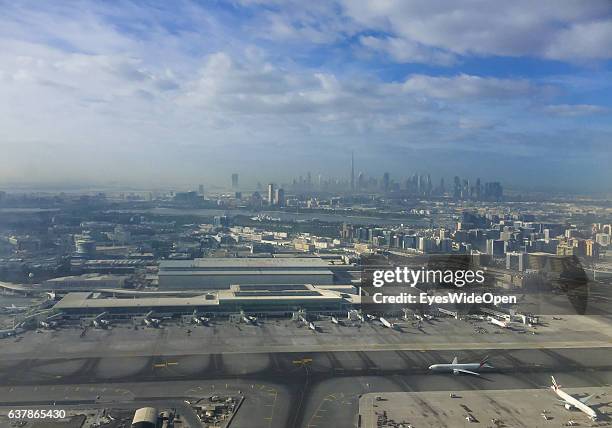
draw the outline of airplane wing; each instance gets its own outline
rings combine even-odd
[[[590,396],[584,397],[578,400],[584,404],[588,404],[586,403],[598,394],[591,394]]]
[[[476,372],[471,371],[463,369],[455,369],[453,370],[454,374],[461,373],[473,375],[480,376],[480,374]]]
[[[458,362],[458,358],[455,356],[451,364],[457,364]]]

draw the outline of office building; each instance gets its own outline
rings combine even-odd
[[[275,196],[274,201],[275,205],[279,207],[284,207],[286,204],[284,189],[280,188],[277,188],[275,192]]]
[[[270,205],[274,205],[275,199],[274,200],[275,194],[275,187],[273,183],[269,183],[268,186],[267,190],[268,198],[268,204]]]
[[[506,255],[506,269],[518,271],[523,272],[528,266],[528,254],[523,252],[508,252]]]

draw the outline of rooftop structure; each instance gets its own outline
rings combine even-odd
[[[43,288],[54,290],[66,289],[79,290],[91,290],[97,288],[122,288],[129,276],[125,275],[97,274],[94,273],[75,276],[70,276],[48,279],[42,284]]]
[[[332,284],[334,276],[329,263],[319,258],[307,257],[303,258],[207,258],[191,260],[168,260],[160,262],[159,271],[159,289],[229,289],[232,284],[301,284],[308,283],[321,285]]]

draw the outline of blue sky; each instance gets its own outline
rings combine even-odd
[[[194,186],[198,183],[227,184],[231,172],[240,172],[244,181],[281,181],[308,171],[325,176],[347,176],[351,149],[355,151],[357,169],[377,176],[388,170],[396,178],[429,171],[434,177],[459,175],[503,182],[512,187],[610,191],[612,180],[612,3],[608,1],[550,1],[530,2],[366,0],[310,1],[238,0],[190,2],[26,2],[0,1],[0,125],[0,180],[10,183],[53,183],[78,182]]]

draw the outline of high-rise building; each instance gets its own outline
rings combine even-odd
[[[484,199],[490,201],[501,201],[503,197],[503,188],[499,182],[491,182],[485,183],[484,190]]]
[[[594,258],[598,258],[599,254],[599,244],[591,239],[589,239],[585,241],[585,253],[586,257]]]
[[[351,191],[355,191],[355,184],[354,165],[354,152],[351,152],[351,176],[350,181]]]
[[[275,195],[275,187],[273,183],[269,183],[268,186],[268,203],[269,205],[273,205],[275,201],[274,199]]]
[[[233,189],[237,189],[239,186],[239,176],[237,173],[233,173],[231,176],[232,187]]]
[[[500,257],[504,255],[505,245],[504,240],[494,239],[486,239],[486,252],[490,255],[496,257]]]
[[[390,174],[387,172],[385,172],[383,176],[382,185],[382,187],[385,192],[389,191],[390,185]]]
[[[198,192],[200,196],[204,195],[204,188],[203,184],[200,184],[198,187]]]
[[[454,178],[453,195],[454,199],[460,199],[461,197],[461,182],[460,177],[456,176]]]
[[[527,269],[528,263],[528,254],[524,252],[507,252],[506,255],[506,269],[510,270],[523,271]]]
[[[275,196],[274,201],[275,205],[279,206],[280,207],[284,207],[286,203],[284,189],[280,188],[277,188],[275,192]]]

